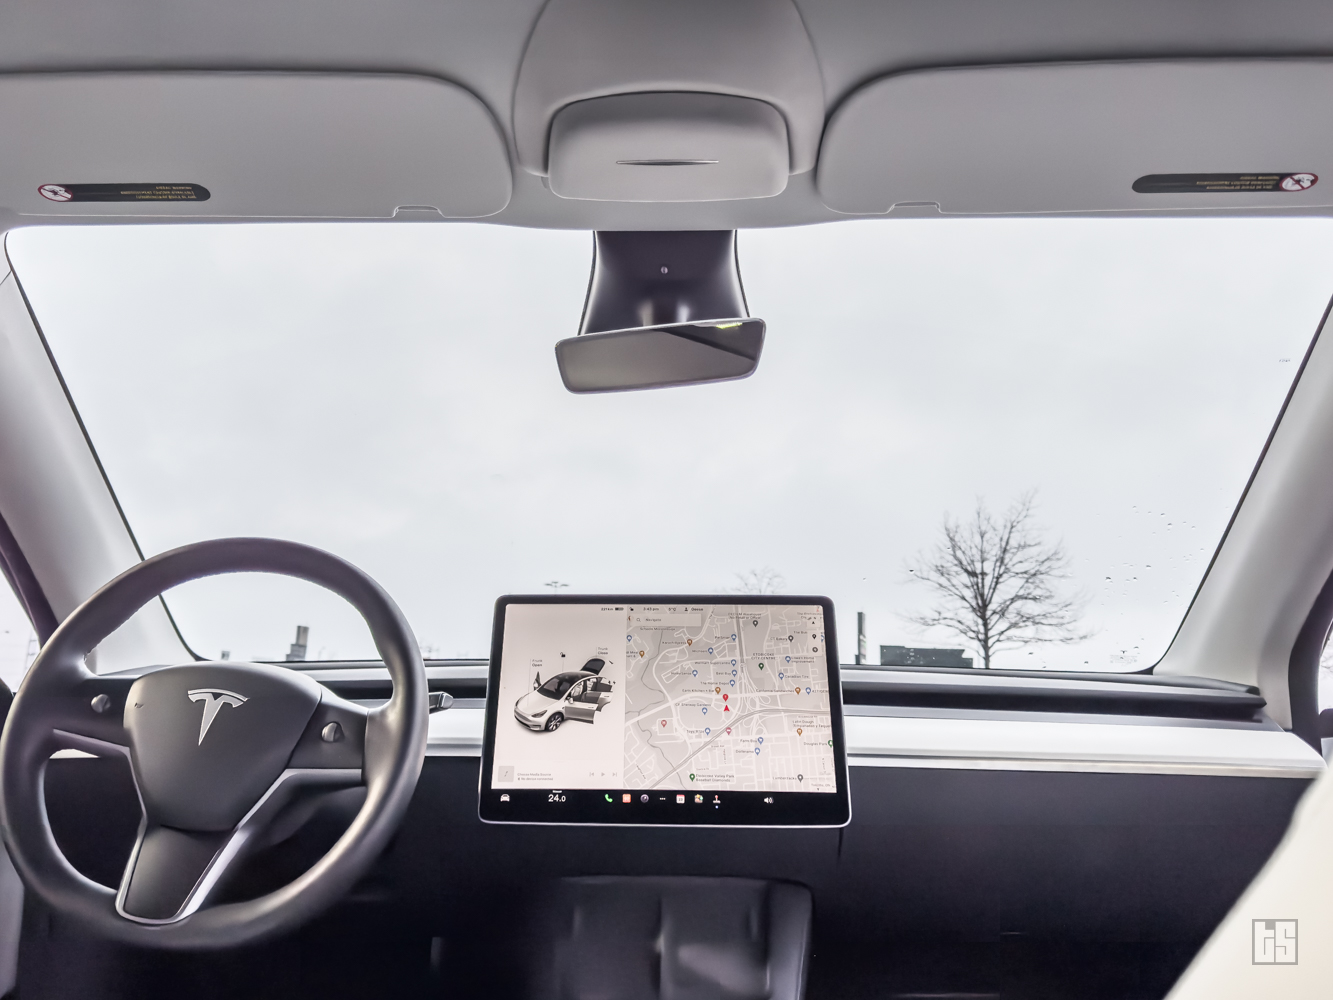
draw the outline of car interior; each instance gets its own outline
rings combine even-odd
[[[1333,7],[1325,3],[822,0],[237,0],[224,4],[12,0],[0,7],[0,596],[0,997],[545,998],[1014,1000],[1328,996],[1333,975],[1333,789],[1323,777],[1333,725],[1333,345],[1323,335],[1333,293]]]

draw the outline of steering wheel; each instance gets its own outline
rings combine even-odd
[[[138,946],[181,949],[231,948],[295,928],[340,898],[385,848],[409,804],[423,763],[428,729],[428,689],[420,652],[410,627],[392,599],[367,574],[329,553],[296,543],[258,538],[206,540],[144,560],[108,583],[70,614],[42,648],[14,700],[0,742],[0,818],[5,842],[25,885],[58,913],[74,918],[102,936]],[[137,678],[121,704],[83,663],[88,653],[143,606],[171,587],[199,578],[234,572],[274,572],[320,585],[348,600],[365,619],[393,682],[392,698],[371,711],[339,698],[297,671],[252,663],[207,661],[152,670]],[[128,757],[144,817],[117,891],[99,885],[74,870],[54,841],[45,808],[43,781],[47,759],[60,748]],[[266,827],[299,792],[365,785],[365,800],[350,827],[318,863],[282,889],[253,900],[210,905],[224,877],[259,840]]]

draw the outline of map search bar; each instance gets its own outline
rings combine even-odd
[[[636,617],[636,623],[648,626],[699,626],[702,621],[701,613],[664,613],[648,612]]]

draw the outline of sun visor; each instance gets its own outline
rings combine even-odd
[[[764,101],[725,95],[690,93],[655,93],[612,96],[578,102],[561,110],[552,121],[549,157],[550,191],[563,198],[631,202],[694,202],[773,197],[785,189],[790,171],[787,128],[780,112]]]
[[[1317,208],[1333,204],[1333,133],[1323,126],[1333,89],[1333,63],[1310,61],[1237,61],[1233,60],[1003,67],[913,72],[878,80],[853,93],[831,119],[822,143],[816,182],[824,203],[837,212],[882,215],[897,206],[936,204],[941,213],[980,214],[1153,211]]]
[[[392,75],[276,73],[111,73],[2,76],[0,89],[0,208],[23,216],[74,217],[391,218],[402,207],[419,217],[476,218],[500,212],[509,202],[512,180],[504,138],[485,106],[465,89],[433,78]]]

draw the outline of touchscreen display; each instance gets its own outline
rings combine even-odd
[[[823,599],[659,598],[557,599],[503,598],[497,609],[482,789],[483,819],[536,822],[833,824],[845,821],[846,784],[836,660],[831,655],[832,607]]]

